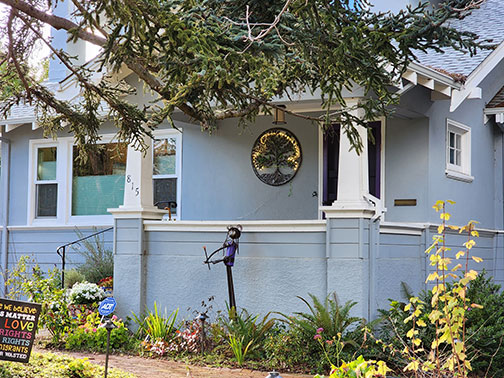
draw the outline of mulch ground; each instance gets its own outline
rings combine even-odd
[[[238,378],[265,378],[268,374],[268,372],[253,371],[246,369],[214,368],[188,365],[184,363],[159,359],[150,359],[137,356],[123,355],[110,355],[109,360],[109,367],[120,369],[127,372],[135,374],[138,378],[150,378],[154,377],[165,378]],[[55,353],[62,354],[77,358],[88,358],[89,362],[104,366],[105,362],[105,354],[97,354],[65,351],[63,352],[51,350],[50,353]],[[283,378],[311,378],[314,376],[308,375],[288,374],[280,373]],[[35,346],[33,350],[43,354],[50,351]]]

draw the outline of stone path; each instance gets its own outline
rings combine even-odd
[[[135,374],[139,378],[228,378],[263,378],[267,376],[269,372],[261,372],[244,369],[216,368],[212,368],[196,366],[191,366],[184,363],[157,359],[150,359],[136,356],[122,355],[111,355],[109,358],[109,367],[116,368]],[[50,351],[53,353],[63,354],[78,358],[82,358],[86,357],[91,363],[95,363],[104,366],[105,358],[105,354],[96,354],[77,352],[64,352]],[[314,378],[310,375],[285,374],[280,371],[282,378]],[[34,351],[41,353],[48,352],[47,350],[34,347]]]

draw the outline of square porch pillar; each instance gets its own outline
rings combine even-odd
[[[381,206],[378,210],[368,199],[372,197],[369,193],[368,158],[368,138],[366,128],[356,125],[362,144],[362,150],[359,155],[354,149],[350,149],[350,142],[340,127],[340,140],[338,174],[337,199],[329,206],[323,206],[319,209],[324,212],[327,221],[326,242],[327,278],[326,286],[328,294],[335,291],[342,305],[347,301],[356,301],[357,305],[352,310],[353,315],[370,319],[373,315],[372,299],[374,295],[374,270],[373,261],[377,253],[377,244],[379,233],[379,224],[374,217],[377,211],[381,214]],[[358,99],[348,99],[347,104],[352,107],[358,104]],[[361,110],[355,110],[354,115],[362,118]]]
[[[166,211],[159,209],[153,205],[153,184],[152,180],[153,166],[153,155],[150,137],[145,136],[144,141],[149,148],[145,152],[137,151],[133,145],[128,146],[126,166],[124,201],[119,208],[107,210],[114,216],[114,296],[117,301],[117,312],[121,317],[130,316],[132,311],[138,315],[145,311],[146,301],[146,264],[145,235],[143,223],[145,219],[160,220]]]

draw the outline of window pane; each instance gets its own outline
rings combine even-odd
[[[153,175],[159,175],[176,174],[176,138],[165,138],[167,139],[154,140],[154,164]]]
[[[455,164],[455,150],[451,148],[449,150],[449,160],[450,164]]]
[[[176,202],[177,198],[177,178],[169,178],[165,179],[153,179],[154,187],[154,203],[161,202],[158,204],[158,208],[163,209],[168,206],[167,201],[172,201]],[[177,209],[172,207],[172,214],[177,214]]]
[[[41,181],[50,180],[56,180],[56,147],[51,147],[47,148],[38,148],[37,171],[37,180]]]
[[[36,195],[37,201],[36,210],[36,217],[56,217],[57,213],[57,184],[37,184],[36,187]]]
[[[449,132],[449,147],[455,147],[455,134],[453,132]]]
[[[461,152],[462,151],[458,150],[456,152],[456,160],[455,164],[458,166],[461,166]]]
[[[83,165],[74,159],[73,167],[72,190],[72,215],[102,215],[107,214],[107,208],[116,208],[123,204],[126,163],[126,146],[114,143],[104,145],[100,145],[97,152],[89,155],[87,160]],[[75,146],[74,148],[74,158],[78,153]]]
[[[461,149],[461,136],[460,134],[456,134],[456,143],[455,147],[459,150]]]

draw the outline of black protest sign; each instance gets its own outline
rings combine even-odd
[[[9,300],[0,298],[0,360],[3,360],[28,363],[34,340],[41,308],[40,304],[18,301]]]

